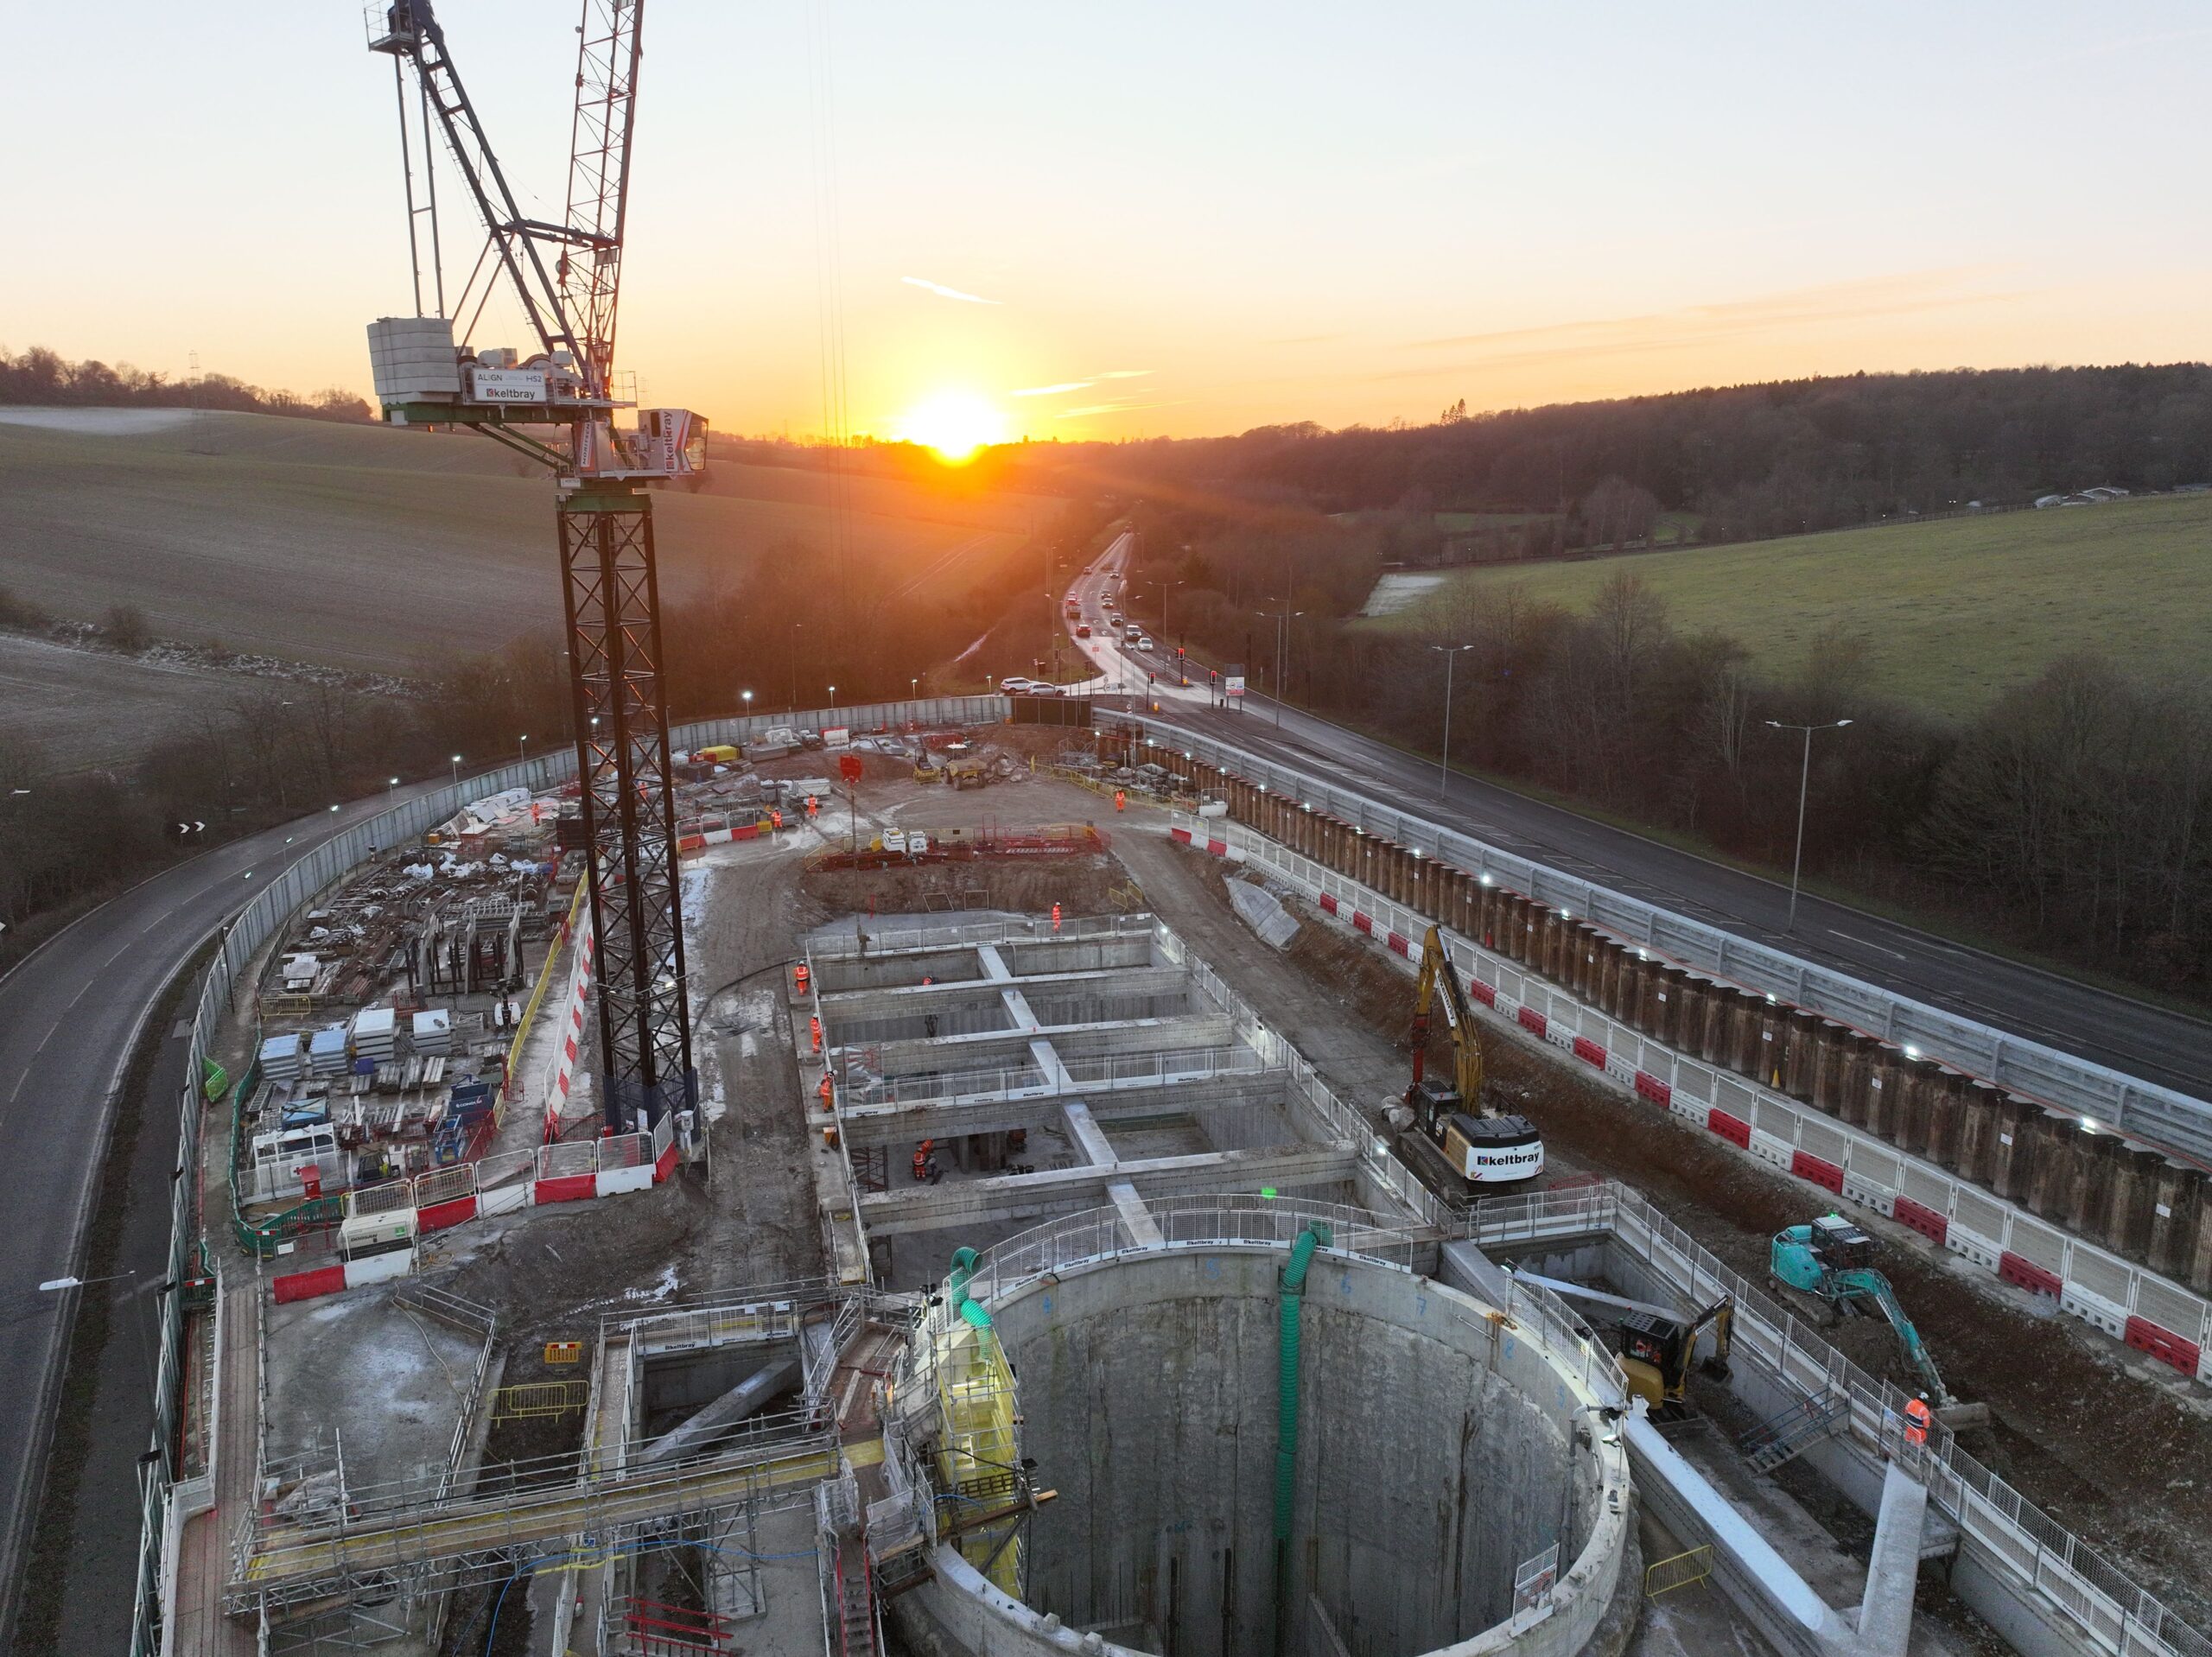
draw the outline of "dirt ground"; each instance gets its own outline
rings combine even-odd
[[[1880,1261],[1960,1396],[1991,1405],[1992,1428],[1966,1437],[1965,1447],[2038,1506],[2199,1628],[2212,1626],[2212,1528],[2202,1521],[2212,1489],[2212,1411],[2131,1354],[1946,1255],[1902,1228],[1875,1221],[1884,1245]],[[1486,1061],[1501,1105],[1529,1114],[1541,1127],[1554,1168],[1615,1177],[1636,1184],[1675,1222],[1746,1278],[1764,1281],[1771,1235],[1825,1209],[1811,1189],[1738,1159],[1694,1128],[1579,1076],[1534,1044],[1494,1031]],[[1362,1071],[1344,1051],[1357,1044],[1324,1026],[1348,1023],[1366,1035],[1374,1075],[1402,1089],[1408,1063],[1399,1051],[1411,1009],[1410,983],[1376,945],[1294,904],[1306,924],[1286,953],[1304,978],[1300,994],[1278,1001],[1276,960],[1247,932],[1235,954],[1207,949],[1191,915],[1171,912],[1171,893],[1202,897],[1220,924],[1243,931],[1227,907],[1220,860],[1161,839],[1158,855],[1139,854],[1157,907],[1270,1019],[1295,1017],[1301,1049],[1315,1039],[1338,1051],[1325,1074],[1365,1109],[1378,1094],[1344,1086]],[[1867,1370],[1903,1382],[1911,1377],[1885,1323],[1856,1318],[1827,1333],[1832,1342]]]

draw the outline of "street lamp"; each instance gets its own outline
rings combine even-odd
[[[750,708],[754,694],[753,690],[748,689],[741,691],[741,699],[744,714],[749,718]]]
[[[1185,584],[1182,581],[1169,581],[1156,579],[1140,585],[1160,589],[1161,613],[1160,625],[1163,639],[1169,632],[1167,597],[1169,589]]]
[[[804,625],[804,622],[793,621],[791,625],[789,638],[788,658],[791,678],[791,699],[789,706],[793,712],[797,711],[796,645],[796,634]]]
[[[829,707],[830,711],[834,712],[836,706],[836,688],[834,683],[827,686],[829,699]]]
[[[1443,713],[1443,742],[1440,762],[1439,799],[1444,798],[1448,783],[1449,747],[1452,708],[1452,681],[1456,655],[1475,648],[1472,644],[1452,645],[1430,645],[1427,647],[1446,656],[1446,668]]]
[[[1277,622],[1277,634],[1275,660],[1277,676],[1274,698],[1276,722],[1279,729],[1281,726],[1282,707],[1287,690],[1288,678],[1286,661],[1288,638],[1287,623],[1289,619],[1302,616],[1305,613],[1289,610],[1286,607],[1282,612],[1259,611],[1253,613],[1265,619],[1272,619]],[[1277,602],[1270,597],[1267,602]]]
[[[457,753],[450,757],[453,784],[457,790],[459,784],[459,766],[461,762],[462,756]]]
[[[1850,717],[1823,724],[1799,725],[1770,720],[1764,721],[1768,727],[1780,730],[1802,732],[1804,739],[1801,775],[1801,791],[1789,910],[1784,929],[1785,933],[1793,932],[1798,898],[1809,774],[1810,739],[1815,731],[1842,728],[1853,722]]]
[[[395,775],[388,778],[388,809],[396,803],[396,788],[400,779]]]
[[[518,757],[522,765],[527,770],[527,750],[526,746],[529,740],[527,733],[523,733],[518,736]],[[527,780],[525,776],[525,784]]]

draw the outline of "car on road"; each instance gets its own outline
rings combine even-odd
[[[1140,634],[1135,640],[1135,648],[1141,651],[1150,651],[1154,648],[1154,642],[1148,635]]]

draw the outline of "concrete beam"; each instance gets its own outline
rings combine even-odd
[[[1226,1017],[1177,1017],[1135,1020],[1116,1020],[1008,1031],[993,1031],[887,1043],[877,1050],[877,1070],[887,1078],[954,1070],[1019,1067],[1028,1059],[1031,1042],[1039,1039],[1053,1042],[1064,1060],[1123,1053],[1132,1054],[1228,1045],[1235,1039],[1235,1023]]]
[[[1905,1657],[1910,1632],[1928,1494],[1926,1487],[1891,1463],[1887,1470],[1865,1589],[1857,1622],[1860,1646],[1872,1657]]]
[[[838,1019],[925,1013],[944,1001],[992,998],[1010,986],[1034,994],[1101,985],[1128,993],[1166,993],[1187,986],[1191,975],[1185,967],[1141,967],[1084,969],[1004,979],[975,978],[921,985],[868,988],[824,994],[819,999],[826,1025]]]
[[[1063,1114],[1070,1141],[1092,1166],[1112,1167],[1119,1161],[1116,1152],[1088,1108],[1080,1101],[1069,1101],[1063,1104]]]
[[[856,1147],[907,1145],[923,1139],[1061,1126],[1065,1095],[1033,1089],[1005,1090],[944,1101],[928,1100],[903,1103],[840,1108],[838,1125],[848,1143]],[[1272,1070],[1195,1081],[1164,1081],[1154,1076],[1084,1083],[1077,1090],[1095,1119],[1103,1123],[1179,1113],[1195,1116],[1210,1109],[1282,1103],[1287,1073]]]
[[[670,1432],[637,1452],[633,1459],[639,1466],[652,1466],[708,1450],[721,1433],[764,1406],[778,1394],[800,1383],[800,1362],[796,1356],[770,1362],[741,1382],[708,1404]]]
[[[862,1223],[872,1238],[1036,1219],[1107,1205],[1109,1185],[1121,1181],[1140,1197],[1151,1199],[1274,1187],[1289,1190],[1351,1179],[1357,1158],[1354,1146],[1341,1143],[1192,1155],[1118,1163],[1109,1168],[1079,1167],[864,1195],[859,1199]]]

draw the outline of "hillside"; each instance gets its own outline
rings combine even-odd
[[[526,632],[560,625],[549,480],[480,437],[246,415],[175,410],[0,409],[0,586],[64,619],[93,619],[118,601],[138,605],[157,634],[356,670],[408,672],[435,660],[485,651]],[[831,511],[832,479],[817,473],[726,465],[699,493],[664,492],[655,498],[664,595],[676,600],[715,588],[762,553],[796,543],[825,553],[842,545],[855,582],[899,571],[896,587],[927,568],[957,577],[963,562],[1018,543],[1033,505],[1022,497],[968,500],[884,478],[843,480],[843,516]]]
[[[1964,717],[1987,705],[2003,689],[2031,680],[2056,657],[2077,651],[2098,651],[2128,670],[2155,680],[2207,668],[2202,619],[2212,613],[2212,496],[2194,495],[1821,534],[1723,547],[1452,572],[1441,587],[1399,613],[1363,625],[1379,630],[1459,632],[1464,618],[1510,587],[1536,600],[1583,611],[1604,582],[1632,572],[1662,596],[1679,630],[1719,629],[1742,641],[1762,675],[1784,680],[1796,672],[1815,637],[1832,626],[1866,640],[1875,690],[1935,714]]]

